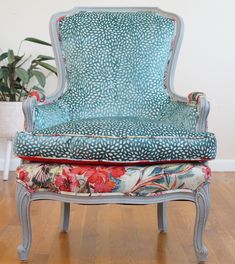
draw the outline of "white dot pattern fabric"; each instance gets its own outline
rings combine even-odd
[[[210,133],[196,133],[196,126],[198,115],[197,106],[172,101],[165,90],[164,83],[166,68],[172,53],[176,28],[175,21],[152,12],[131,12],[81,11],[73,15],[65,17],[58,22],[58,32],[61,42],[61,47],[65,61],[67,90],[63,96],[57,101],[48,105],[40,105],[35,108],[34,115],[35,120],[34,125],[35,129],[30,133],[20,132],[17,136],[15,142],[15,151],[18,156],[25,157],[35,157],[81,161],[134,162],[143,161],[159,162],[166,161],[188,161],[213,159],[216,154],[216,141],[214,135]]]

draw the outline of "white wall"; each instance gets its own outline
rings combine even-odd
[[[64,1],[52,0],[43,0],[39,1],[25,0],[0,0],[1,7],[0,26],[0,49],[5,49],[12,48],[17,49],[20,40],[28,36],[33,36],[49,41],[48,24],[51,14],[58,11],[67,10],[76,6],[157,6],[164,10],[174,12],[180,15],[183,19],[185,23],[185,32],[176,72],[175,81],[175,88],[180,94],[185,95],[192,91],[200,91],[205,92],[211,103],[211,111],[209,121],[209,130],[215,132],[218,140],[218,154],[217,158],[221,160],[230,160],[234,166],[235,154],[235,142],[234,138],[235,132],[235,108],[234,104],[235,98],[235,51],[234,16],[235,0],[199,0],[195,1],[191,0],[160,0],[156,1],[146,0],[137,0],[99,1],[91,0],[87,1],[69,0]],[[25,43],[21,49],[31,53],[37,52],[38,47]],[[48,83],[47,91],[50,92],[55,86],[55,78]],[[3,155],[3,146],[0,141],[0,160]],[[51,53],[46,49],[42,49],[42,52]]]

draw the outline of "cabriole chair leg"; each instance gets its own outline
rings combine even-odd
[[[209,184],[205,184],[205,185],[201,187],[197,190],[195,199],[196,209],[196,219],[194,231],[194,243],[195,253],[197,257],[199,262],[203,262],[207,260],[208,252],[207,248],[206,247],[203,243],[203,234],[208,217],[210,203]]]
[[[69,227],[70,210],[70,203],[68,203],[62,202],[61,205],[61,210],[60,223],[60,227],[59,225],[60,232],[67,232]]]
[[[17,202],[17,206],[19,218],[20,223],[22,231],[22,244],[17,247],[19,248],[17,248],[20,260],[24,261],[28,260],[28,257],[32,241],[31,221],[30,220],[30,209],[31,199],[30,194],[25,187],[20,184],[17,184],[17,197],[16,195]]]
[[[163,203],[158,203],[157,207],[158,223],[158,228],[161,233],[163,233],[167,232],[167,211],[166,213],[167,207],[167,203],[165,202],[161,202]]]

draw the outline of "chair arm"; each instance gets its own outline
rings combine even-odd
[[[48,102],[42,102],[38,96],[34,95],[30,95],[23,103],[23,110],[25,118],[25,130],[29,132],[35,129],[42,129],[44,128],[53,126],[70,120],[70,116],[68,107],[66,107],[66,104],[59,99],[54,101]]]
[[[171,125],[173,124],[180,129],[184,129],[193,131],[198,132],[203,132],[207,131],[207,118],[209,111],[209,103],[206,99],[204,94],[200,93],[191,93],[187,98],[178,96],[174,94],[174,97],[170,97],[169,101],[164,108],[163,108],[159,117],[159,122],[163,124],[167,124]]]

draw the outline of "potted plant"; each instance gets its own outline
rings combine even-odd
[[[44,95],[44,88],[46,83],[46,79],[51,73],[56,74],[56,68],[47,62],[55,59],[50,56],[40,54],[33,58],[31,55],[26,56],[26,54],[20,55],[20,48],[23,41],[31,42],[42,45],[51,46],[50,43],[34,38],[27,38],[22,41],[16,55],[12,49],[5,52],[0,53],[0,137],[13,137],[17,130],[22,130],[23,126],[22,101],[29,95],[35,95],[43,101]]]

